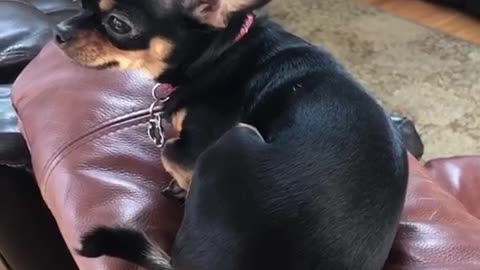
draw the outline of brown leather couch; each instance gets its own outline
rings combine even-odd
[[[11,104],[10,92],[12,83],[27,63],[36,56],[41,49],[51,38],[53,27],[60,21],[76,13],[79,9],[78,2],[70,0],[0,0],[0,211],[2,215],[0,219],[0,269],[27,270],[77,269],[60,234],[53,217],[42,198],[35,180],[32,174],[24,170],[29,161],[29,155],[28,150],[17,126],[16,116]]]
[[[25,70],[14,85],[13,101],[22,124],[22,130],[31,151],[33,166],[41,194],[55,219],[70,251],[78,248],[80,235],[95,226],[127,224],[145,231],[168,252],[182,217],[182,210],[180,206],[163,198],[160,192],[170,180],[160,165],[160,152],[147,137],[148,108],[152,100],[150,93],[153,83],[135,72],[96,71],[84,69],[73,64],[53,45],[48,45]],[[410,156],[410,181],[405,213],[391,256],[385,270],[418,270],[422,269],[449,270],[480,270],[480,168],[480,157],[465,157],[431,161],[424,166]],[[131,270],[139,268],[125,262],[110,258],[89,259],[73,256],[80,269],[91,270]],[[34,268],[17,268],[21,270],[29,270]],[[65,270],[69,268],[50,268]]]
[[[73,0],[0,0],[0,85],[11,83],[17,76],[19,71],[23,69],[25,65],[31,61],[51,38],[53,30],[57,23],[77,13],[79,9],[79,1]]]

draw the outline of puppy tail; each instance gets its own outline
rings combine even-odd
[[[139,265],[148,270],[173,270],[170,264],[170,257],[163,251],[151,243],[144,234],[130,229],[100,227],[90,232],[83,236],[81,242],[82,248],[76,251],[82,256],[92,258],[100,257],[104,255],[123,259]]]

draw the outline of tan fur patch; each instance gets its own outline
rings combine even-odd
[[[186,116],[187,116],[187,110],[185,109],[181,109],[173,114],[172,119],[172,125],[175,131],[180,133],[181,132],[183,128],[183,124]]]
[[[163,165],[165,169],[175,180],[181,188],[188,192],[191,184],[193,173],[192,171],[185,168],[173,162],[172,162],[162,155],[161,160]],[[167,145],[175,142],[179,138],[175,138],[167,141]]]
[[[229,13],[230,13],[241,10],[249,6],[253,5],[254,0],[225,0],[227,1],[223,1],[224,5],[224,9]]]
[[[235,12],[246,8],[249,6],[253,5],[255,1],[253,0],[224,0],[226,1],[222,1],[222,6],[221,15],[223,19],[222,20],[222,24],[221,22],[222,27],[226,27],[230,18],[230,15]]]
[[[114,8],[115,4],[114,0],[100,0],[99,2],[99,6],[100,10],[106,12],[110,11]]]
[[[144,71],[153,78],[155,78],[162,74],[167,67],[165,60],[172,51],[173,46],[169,41],[158,38],[152,39],[148,49],[135,51],[121,50],[117,48],[105,37],[97,32],[89,31],[85,31],[80,33],[73,42],[71,42],[63,48],[67,55],[80,64],[85,66],[94,68],[102,66],[112,62],[118,63],[118,69],[135,69]]]
[[[219,9],[214,10],[210,7],[208,3],[204,3],[200,4],[194,8],[193,12],[193,16],[199,19],[201,22],[212,25],[218,28],[225,28],[228,24],[229,17],[232,13],[246,8],[255,4],[255,0],[221,0]],[[185,2],[186,7],[196,4],[198,0],[192,0]]]

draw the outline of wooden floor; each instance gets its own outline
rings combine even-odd
[[[425,0],[358,0],[371,4],[391,13],[396,15],[416,22],[448,33],[463,39],[480,44],[480,19],[469,16],[460,11],[435,5],[424,1]]]

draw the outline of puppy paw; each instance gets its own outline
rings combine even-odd
[[[173,180],[172,180],[167,188],[165,188],[162,192],[163,195],[168,198],[171,198],[183,203],[185,200],[187,195],[187,191],[181,188],[177,181]]]
[[[185,119],[187,115],[187,110],[185,109],[181,109],[173,114],[171,122],[172,122],[172,126],[176,132],[180,133],[182,131]]]

